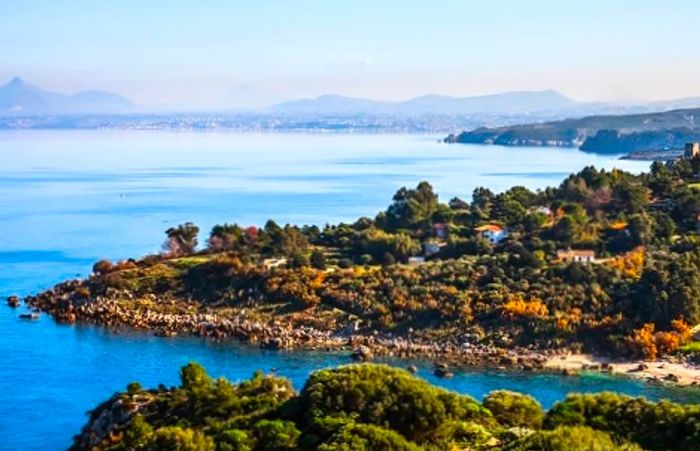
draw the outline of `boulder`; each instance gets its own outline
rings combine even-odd
[[[354,360],[361,361],[368,361],[373,358],[373,354],[370,348],[366,346],[362,345],[352,352],[351,356]]]
[[[454,376],[452,372],[445,368],[436,368],[434,371],[434,375],[440,378],[450,378]]]
[[[676,375],[672,373],[668,373],[663,379],[666,381],[677,383],[680,381],[680,378]]]
[[[19,297],[12,295],[14,296],[9,296],[7,299],[7,305],[10,307],[14,308],[19,307],[20,303]]]
[[[576,376],[577,374],[577,373],[574,369],[570,368],[563,368],[561,372],[562,375],[565,376]]]

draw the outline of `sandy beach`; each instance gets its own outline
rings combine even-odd
[[[545,363],[545,368],[556,370],[576,372],[584,370],[600,370],[615,374],[625,375],[645,380],[651,382],[667,382],[681,386],[700,385],[700,366],[695,366],[683,363],[671,362],[663,360],[649,361],[622,361],[586,354],[569,354],[550,358]]]

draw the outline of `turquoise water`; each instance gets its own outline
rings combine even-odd
[[[322,224],[373,215],[386,206],[397,187],[430,180],[445,201],[456,195],[468,199],[474,187],[482,184],[498,191],[517,184],[535,188],[558,183],[564,176],[589,164],[642,171],[648,164],[583,153],[570,149],[510,148],[439,144],[436,137],[408,135],[314,135],[89,131],[39,132],[0,132],[0,296],[29,294],[67,278],[87,275],[92,263],[99,258],[115,259],[159,251],[166,227],[191,220],[206,230],[219,221],[260,224],[271,217],[281,222]],[[157,338],[148,334],[110,332],[97,327],[57,325],[46,315],[34,323],[18,320],[19,311],[0,306],[0,394],[0,450],[48,450],[65,448],[86,419],[85,412],[135,379],[147,386],[177,383],[178,368],[192,359],[202,363],[215,376],[223,375],[235,380],[250,376],[256,369],[273,370],[292,379],[298,389],[312,370],[348,362],[347,355],[273,352],[189,338]],[[647,386],[634,381],[589,375],[579,378],[483,371],[459,373],[451,380],[434,380],[427,364],[419,362],[421,377],[478,398],[492,389],[507,388],[533,394],[547,407],[570,391],[616,390],[657,399],[665,397],[681,401],[700,401],[696,392]]]

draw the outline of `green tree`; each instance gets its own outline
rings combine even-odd
[[[382,365],[348,365],[331,370],[322,370],[311,375],[300,395],[300,410],[306,413],[307,421],[327,416],[352,416],[358,422],[385,426],[398,432],[409,440],[417,439],[447,421],[452,419],[489,421],[491,415],[473,399],[431,386],[425,381],[415,377],[404,371]]]
[[[291,449],[297,449],[297,442],[301,433],[296,427],[294,423],[289,421],[275,420],[261,420],[255,424],[254,428],[258,437],[259,449],[262,451],[269,451]]]
[[[149,451],[216,451],[216,446],[212,438],[197,430],[175,426],[168,426],[157,429],[145,446],[145,449]]]
[[[215,225],[212,229],[208,241],[208,249],[214,252],[229,251],[239,249],[243,242],[243,230],[236,224],[224,224],[222,225]]]
[[[647,261],[640,280],[637,286],[637,301],[639,309],[636,313],[641,315],[644,320],[653,322],[666,328],[670,321],[681,317],[693,324],[700,322],[700,250],[696,249],[682,253],[655,253],[647,256]]]
[[[196,395],[205,393],[211,388],[212,380],[203,367],[197,363],[191,362],[182,368],[180,372],[180,376],[182,388]]]
[[[504,447],[503,451],[644,451],[640,447],[630,444],[618,445],[607,433],[582,426],[574,427],[560,427],[552,431],[538,431]]]
[[[415,189],[407,189],[404,187],[398,190],[394,196],[392,204],[388,208],[386,214],[387,225],[393,230],[404,228],[413,228],[426,227],[433,215],[438,210],[438,196],[434,193],[431,185],[427,182],[420,182]]]
[[[500,424],[510,427],[525,427],[533,429],[540,429],[544,418],[544,412],[538,402],[530,396],[504,390],[498,390],[488,394],[483,403],[486,408],[493,414]]]
[[[322,250],[318,249],[314,249],[310,256],[310,262],[311,266],[317,269],[322,269],[320,270],[326,269],[326,255]]]
[[[422,449],[415,444],[408,441],[402,436],[394,431],[370,424],[359,424],[351,423],[341,429],[318,447],[318,451],[419,451]]]
[[[648,199],[647,188],[640,183],[625,179],[613,186],[613,198],[616,208],[631,213],[637,213],[643,210],[646,205]]]
[[[163,246],[166,251],[175,256],[185,255],[193,253],[198,243],[197,238],[199,231],[199,227],[188,221],[187,223],[172,227],[166,230],[167,238]]]

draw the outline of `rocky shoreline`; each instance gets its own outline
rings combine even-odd
[[[67,323],[81,322],[112,328],[128,327],[133,329],[151,331],[158,336],[191,335],[214,339],[234,338],[267,349],[339,351],[348,351],[358,360],[371,360],[374,356],[429,359],[454,365],[483,366],[505,369],[532,370],[543,370],[549,356],[545,353],[522,349],[509,349],[455,341],[429,342],[419,339],[409,339],[372,333],[355,333],[346,327],[335,330],[324,330],[272,320],[265,322],[246,318],[245,309],[224,314],[198,312],[194,303],[187,308],[183,306],[181,301],[173,301],[174,312],[157,312],[144,308],[127,308],[119,299],[126,298],[135,305],[139,305],[128,291],[108,290],[107,295],[77,300],[75,294],[84,285],[83,281],[76,280],[66,282],[38,295],[25,298],[25,303],[31,308],[48,313],[60,322]],[[142,301],[147,304],[148,299]]]
[[[205,312],[195,303],[178,300],[158,301],[160,312],[150,308],[156,297],[152,295],[137,300],[130,291],[108,289],[101,296],[84,295],[88,281],[70,280],[35,296],[29,296],[23,300],[32,309],[50,314],[57,322],[70,323],[81,322],[111,328],[127,328],[151,332],[157,336],[191,335],[217,340],[236,339],[244,343],[266,349],[285,350],[309,350],[347,352],[354,360],[368,361],[376,357],[418,358],[435,361],[435,374],[440,377],[450,377],[453,369],[463,367],[491,368],[501,370],[552,372],[573,376],[582,371],[597,371],[610,374],[622,374],[654,383],[670,383],[682,386],[700,386],[700,367],[662,360],[653,364],[635,361],[613,362],[606,358],[571,353],[566,349],[536,350],[520,348],[507,348],[470,342],[468,338],[463,339],[433,340],[399,337],[373,332],[359,332],[347,327],[328,330],[282,321],[272,318],[265,321],[250,318],[246,309]]]

